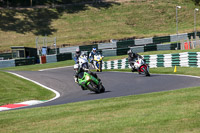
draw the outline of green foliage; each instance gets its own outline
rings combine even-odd
[[[199,5],[200,4],[200,0],[191,0],[196,4],[194,5]]]
[[[14,9],[4,9],[0,10],[0,50],[10,50],[10,46],[20,46],[35,47],[35,36],[44,36],[45,34],[49,37],[57,37],[57,46],[61,46],[62,44],[79,45],[91,44],[94,42],[107,42],[111,39],[116,39],[139,38],[158,36],[164,36],[176,33],[176,16],[175,9],[176,5],[181,5],[182,7],[178,13],[179,25],[178,24],[179,33],[186,33],[193,32],[194,26],[194,8],[199,8],[199,6],[195,6],[193,1],[189,0],[146,0],[143,2],[132,2],[120,3],[114,2],[110,3],[106,2],[97,5],[93,4],[83,4],[63,7],[57,8],[46,8],[40,9],[36,8]],[[197,30],[199,30],[200,19],[197,19]],[[199,12],[197,12],[197,18],[198,18]]]
[[[12,7],[16,7],[19,6],[24,7],[31,6],[31,3],[33,6],[40,5],[46,5],[61,4],[70,4],[74,3],[87,2],[91,2],[94,0],[1,0],[0,3],[0,7],[8,6]]]

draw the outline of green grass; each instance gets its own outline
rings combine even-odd
[[[20,110],[10,111],[4,112],[0,112],[0,133],[25,132],[37,132],[41,133],[50,132],[92,132],[96,133],[105,132],[113,133],[120,132],[126,132],[147,133],[151,132],[154,133],[158,133],[162,132],[169,133],[177,132],[182,133],[186,133],[190,132],[197,133],[200,131],[199,125],[200,121],[200,106],[199,102],[200,92],[200,87],[193,87],[195,88],[190,88],[173,91],[155,93],[142,95],[130,96],[97,100],[73,103],[62,105]]]
[[[134,95],[130,96],[87,101],[54,106],[50,106],[46,107],[29,109],[0,112],[0,133],[25,132],[73,132],[109,132],[113,133],[120,132],[130,132],[147,133],[151,132],[156,133],[164,132],[171,133],[175,132],[186,133],[190,132],[197,133],[200,131],[199,125],[200,121],[200,106],[199,102],[200,94],[200,87],[195,87],[191,88],[187,88],[178,90],[139,95]],[[173,72],[174,67],[170,68],[151,68],[149,73],[178,74],[182,74],[200,76],[200,68],[177,67],[177,73]],[[129,68],[124,70],[117,70],[119,71],[130,72]],[[3,74],[3,77],[7,78]]]
[[[150,0],[152,1],[140,2],[116,3],[96,6],[92,5],[86,5],[56,9],[51,9],[47,8],[41,9],[22,9],[18,10],[14,9],[2,9],[0,19],[1,24],[0,29],[0,50],[10,50],[10,46],[18,46],[35,47],[35,36],[44,36],[45,34],[49,37],[57,37],[57,45],[66,44],[77,45],[90,44],[94,41],[108,41],[111,39],[117,39],[133,37],[139,38],[148,37],[176,34],[176,16],[175,7],[178,5],[182,6],[178,13],[179,25],[179,33],[193,32],[194,8],[200,8],[196,6],[192,0],[173,0],[175,1],[167,0]],[[200,19],[197,20],[197,30],[200,30]],[[43,42],[41,40],[40,45],[42,46]],[[53,42],[47,44],[50,46]],[[197,18],[199,14],[197,12]]]
[[[54,93],[35,84],[31,82],[20,78],[8,73],[0,71],[0,105],[3,105],[12,103],[23,102],[29,100],[48,100],[54,97],[55,95]]]

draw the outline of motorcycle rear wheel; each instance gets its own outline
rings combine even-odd
[[[102,84],[101,87],[100,93],[101,93],[105,92],[105,88]]]
[[[97,85],[92,81],[89,82],[91,83],[86,86],[90,89],[90,90],[95,92],[96,93],[100,93],[100,91]]]

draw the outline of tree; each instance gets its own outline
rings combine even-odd
[[[194,5],[199,5],[200,4],[200,0],[191,0],[196,4]]]

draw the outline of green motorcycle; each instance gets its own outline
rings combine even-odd
[[[105,92],[105,89],[101,82],[102,81],[99,81],[93,76],[86,72],[81,72],[78,76],[78,82],[83,88],[84,86],[84,88],[97,93],[101,93]]]

